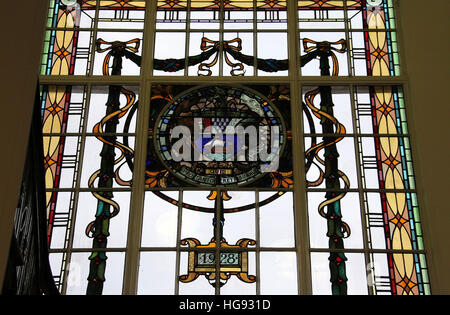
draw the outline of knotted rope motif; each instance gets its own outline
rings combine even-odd
[[[127,51],[135,53],[139,52],[140,44],[140,39],[135,39],[125,42],[116,41],[112,42],[107,42],[100,38],[96,43],[96,52],[101,53],[109,51],[104,60],[103,67],[103,75],[109,76],[109,65],[111,56],[120,58],[115,58],[116,62],[121,62],[121,57],[125,56]],[[117,65],[113,64],[112,69],[116,68],[122,65]],[[102,48],[102,45],[107,45],[107,47]]]
[[[93,128],[93,133],[97,134],[96,138],[103,143],[113,147],[119,149],[121,153],[119,157],[112,164],[116,165],[123,161],[128,156],[132,156],[134,153],[133,149],[117,141],[111,142],[103,136],[105,124],[116,118],[119,119],[126,115],[130,108],[135,104],[136,98],[135,93],[121,86],[119,91],[124,94],[126,98],[126,106],[105,115]],[[114,75],[120,73],[122,59],[127,50],[134,53],[138,52],[140,45],[140,39],[135,39],[125,42],[116,41],[112,42],[107,42],[102,39],[98,39],[96,43],[96,51],[99,53],[108,52],[104,59],[103,66],[103,75],[109,76],[109,67],[111,56],[117,57],[113,59],[112,74]],[[120,211],[119,205],[114,201],[96,192],[91,192],[96,199],[112,206],[113,210],[108,219],[110,219],[116,216]],[[120,178],[119,173],[120,169],[126,162],[125,160],[115,171],[115,179],[121,186],[131,186],[131,181],[125,181]],[[103,171],[99,169],[90,176],[88,183],[88,188],[94,188],[95,181]],[[95,221],[91,221],[86,228],[85,234],[91,238],[95,237]],[[102,232],[105,236],[109,236],[109,224],[105,224]],[[108,45],[103,48],[102,45]]]
[[[333,65],[333,71],[332,76],[337,76],[339,73],[339,65],[337,57],[333,51],[340,53],[345,53],[347,49],[346,40],[342,39],[336,42],[327,42],[329,41],[318,42],[305,38],[303,41],[304,52],[308,53],[316,51],[318,56],[328,56],[332,57]],[[335,48],[334,45],[340,45],[340,48]]]

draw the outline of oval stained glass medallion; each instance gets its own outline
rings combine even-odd
[[[283,151],[285,143],[285,127],[280,114],[268,99],[249,89],[226,86],[209,86],[190,90],[174,98],[161,112],[155,124],[156,127],[154,141],[156,152],[169,171],[183,182],[189,185],[208,187],[218,187],[245,186],[268,174],[273,166],[277,167],[277,160]]]

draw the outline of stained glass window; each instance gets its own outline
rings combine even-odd
[[[408,104],[397,36],[395,9],[393,0],[302,1],[218,0],[154,1],[50,0],[40,76],[50,258],[55,280],[62,294],[244,294],[249,295],[272,294],[431,294],[417,193],[407,120]]]

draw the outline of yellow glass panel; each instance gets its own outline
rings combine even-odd
[[[386,193],[386,198],[389,206],[391,210],[393,216],[395,216],[398,214],[402,215],[406,205],[406,197],[404,193]]]
[[[389,76],[390,74],[390,72],[389,67],[384,59],[377,59],[373,62],[372,69],[372,75],[375,76]]]
[[[392,169],[388,168],[385,173],[384,175],[385,187],[387,189],[393,189],[394,185],[394,177],[392,171]],[[395,202],[395,200],[396,199],[392,199],[391,201],[394,201],[392,204],[394,206],[393,211],[397,212],[397,206]],[[395,198],[395,196],[394,194],[394,198]]]
[[[110,6],[118,3],[116,2],[118,1],[111,1],[104,0],[100,1],[100,6]],[[92,5],[96,5],[95,1],[91,1],[94,2]]]
[[[398,271],[401,278],[404,278],[406,274],[405,269],[403,257],[405,255],[401,254],[393,254],[393,257],[395,265]],[[394,247],[394,249],[399,249],[401,248]],[[400,234],[398,237],[399,238],[400,238]],[[395,242],[396,243],[399,241]],[[397,236],[396,239],[397,240]]]
[[[395,168],[393,169],[394,181],[394,188],[397,189],[404,189],[403,179],[399,171]]]
[[[101,8],[102,7],[107,7],[111,6],[116,7],[122,7],[120,6],[127,7],[132,6],[140,8],[145,8],[146,4],[146,2],[141,0],[121,1],[115,0],[100,0],[99,4]],[[86,1],[85,5],[89,7],[96,7],[96,1]],[[159,2],[163,2],[159,0],[158,4],[159,6]]]
[[[196,0],[191,2],[191,7],[195,9],[200,9],[202,8],[213,7],[214,5],[215,4],[210,2],[212,1],[204,0]]]
[[[408,232],[405,226],[402,226],[401,231],[400,229],[402,244],[402,249],[405,250],[412,250],[412,246],[410,237]],[[413,263],[412,259],[405,259],[405,269],[409,271],[408,275],[409,277],[412,276],[413,264]]]
[[[244,8],[249,8],[253,7],[253,1],[243,0],[231,0],[230,3],[232,6],[236,6]]]
[[[402,215],[405,210],[406,210],[406,194],[404,193],[396,193],[395,196],[399,211],[399,212],[403,210]]]
[[[381,59],[380,62],[380,67],[381,71],[380,76],[390,76],[390,72],[389,67],[387,63],[384,59]]]
[[[45,155],[51,156],[54,154],[59,146],[60,141],[60,137],[58,136],[51,136],[50,139],[48,147],[48,154]]]
[[[56,133],[60,133],[61,131],[61,124],[60,117],[58,115],[54,115],[52,121],[51,131],[49,132]]]
[[[394,169],[388,168],[385,173],[385,188],[388,189],[404,189],[404,186],[402,178],[398,170],[395,167]],[[396,206],[397,208],[397,203]]]
[[[57,86],[51,85],[53,86],[49,86],[48,90],[48,94],[47,95],[48,99],[51,104],[56,104],[57,90]]]
[[[167,1],[158,1],[157,6],[157,7],[166,6],[172,7],[173,6],[178,8],[179,7],[187,7],[187,1],[180,1],[177,3],[175,4],[174,2],[171,6]]]
[[[46,192],[46,205],[47,207],[51,199],[52,193],[53,192]],[[53,182],[47,182],[46,180],[46,189],[52,189],[53,187]]]
[[[69,72],[69,67],[67,61],[68,60],[58,58],[57,59],[55,62],[51,71],[51,75],[67,75]]]
[[[383,49],[386,43],[386,33],[384,32],[369,32],[369,39],[375,49],[380,48],[378,49]]]
[[[390,104],[390,101],[392,97],[392,92],[390,88],[382,87],[375,87],[375,96],[376,96],[378,101],[382,104]]]
[[[280,1],[275,4],[276,7],[281,7],[279,6],[286,7],[287,5],[287,1]],[[268,4],[264,1],[257,1],[257,7],[267,6]]]
[[[340,7],[344,7],[344,1],[340,0],[342,1],[327,1],[326,3],[332,6]]]
[[[43,137],[43,150],[44,156],[48,156],[49,151],[50,137]]]
[[[146,4],[145,1],[130,1],[129,3],[133,5],[133,6],[140,7],[145,7]]]
[[[52,128],[53,120],[53,115],[49,115],[45,121],[42,129],[44,134],[45,133],[50,133]],[[43,146],[46,147],[46,145]]]
[[[372,13],[368,18],[368,25],[369,29],[384,29],[386,28],[385,23],[381,14],[379,13]]]
[[[63,31],[57,31],[56,34],[56,40],[57,48],[61,48],[64,47],[65,37],[64,39],[65,35],[65,32]]]
[[[56,93],[55,102],[54,100],[53,104],[59,104],[63,99],[66,95],[66,90],[65,86],[56,86]]]
[[[45,178],[46,188],[53,188],[53,184],[54,180],[53,175],[51,168],[47,168],[45,175]],[[47,200],[47,204],[48,202],[48,201],[51,196],[51,192],[47,192],[47,196],[46,194]]]
[[[387,127],[386,116],[384,115],[380,118],[379,123],[378,129],[380,134],[386,134],[387,132]],[[383,139],[382,139],[383,141],[385,140]]]
[[[301,7],[306,7],[314,5],[318,7],[322,6],[323,7],[335,7],[344,8],[344,1],[342,0],[336,0],[326,1],[328,0],[321,1],[322,3],[314,1],[299,0],[298,2],[298,6]],[[355,3],[357,2],[355,1],[351,1]]]
[[[397,134],[397,130],[396,125],[394,120],[391,115],[386,115],[387,127],[387,133],[390,134]],[[396,153],[398,148],[391,147],[391,151]],[[396,142],[398,146],[398,141],[396,141]]]
[[[381,66],[380,60],[378,59],[377,59],[373,62],[372,67],[372,75],[375,76],[381,76],[382,71]]]
[[[311,5],[315,3],[314,1],[307,1],[301,0],[299,1],[298,2],[298,6],[301,7],[306,7]]]
[[[64,48],[68,48],[71,44],[73,39],[74,33],[73,31],[65,31],[64,34],[64,40],[63,45]]]
[[[51,73],[49,74],[53,75],[57,75],[60,74],[61,66],[61,59],[59,58],[57,58],[52,67]]]
[[[67,19],[67,13],[63,13],[60,17],[57,23],[57,27],[60,28],[65,28]]]
[[[399,211],[398,210],[398,206],[396,193],[386,193],[386,199],[389,206],[393,215],[395,216]]]
[[[386,156],[387,157],[389,157],[391,154],[394,158],[397,154],[398,150],[398,139],[395,137],[380,137],[380,141],[382,149]],[[382,121],[387,121],[386,119],[382,119]]]
[[[66,23],[65,27],[68,28],[73,28],[74,26],[74,19],[72,13],[67,13],[66,16]]]
[[[60,119],[58,115],[49,115],[45,121],[42,129],[44,133],[60,133],[61,131],[61,123]],[[51,152],[48,153],[51,154]]]

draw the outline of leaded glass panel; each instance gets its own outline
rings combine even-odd
[[[50,0],[41,68],[41,103],[48,217],[48,235],[53,273],[62,294],[299,294],[430,294],[430,290],[413,165],[413,151],[407,121],[408,104],[398,45],[394,0],[314,1],[207,0],[159,1]]]

